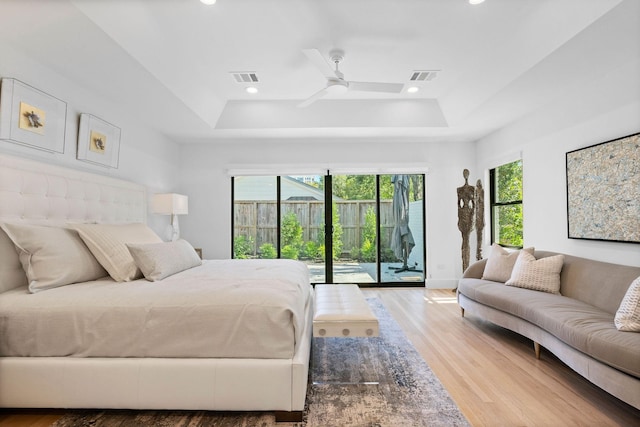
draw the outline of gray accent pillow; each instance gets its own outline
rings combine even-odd
[[[195,250],[190,243],[181,239],[174,242],[167,242],[152,244],[126,244],[136,264],[148,281],[157,281],[182,271],[201,265],[202,261]]]
[[[13,242],[18,253],[20,261],[28,279],[29,291],[33,293],[40,291],[70,284],[94,280],[108,275],[83,242],[76,231],[65,227],[41,226],[34,225],[5,223],[0,226]]]

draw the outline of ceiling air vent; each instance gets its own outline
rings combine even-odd
[[[241,84],[246,83],[257,83],[260,81],[259,80],[256,73],[254,72],[232,72],[230,73],[236,82]]]
[[[428,81],[432,80],[436,77],[439,70],[415,70],[417,71],[413,71],[411,77],[410,76],[410,81]]]

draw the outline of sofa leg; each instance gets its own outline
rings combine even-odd
[[[461,311],[461,316],[464,317],[465,313],[465,309],[462,307],[460,307]]]
[[[540,353],[541,349],[540,344],[534,341],[534,347],[535,355],[536,359],[540,359]]]
[[[288,422],[303,422],[303,411],[274,411],[276,423]]]

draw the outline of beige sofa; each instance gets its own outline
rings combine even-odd
[[[457,294],[463,317],[467,312],[484,318],[496,324],[516,332],[533,340],[537,358],[542,345],[579,374],[606,391],[640,410],[640,333],[618,331],[614,324],[614,316],[631,282],[640,276],[640,267],[625,266],[565,255],[560,278],[560,295],[509,286],[502,283],[482,279],[483,273],[487,259],[476,262],[467,269],[458,285]],[[558,254],[553,252],[535,251],[536,259]]]

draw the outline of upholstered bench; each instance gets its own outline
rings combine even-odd
[[[379,335],[379,327],[378,320],[372,312],[358,285],[352,284],[315,285],[315,308],[313,322],[313,336],[318,337],[373,337]]]

